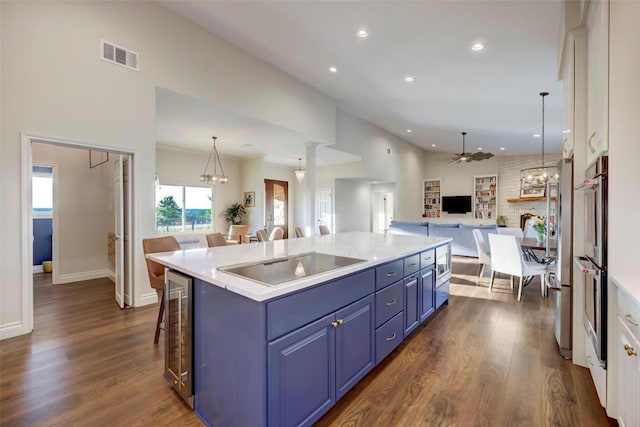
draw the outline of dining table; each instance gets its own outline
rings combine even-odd
[[[521,247],[526,260],[533,261],[544,264],[549,264],[556,259],[553,257],[541,256],[534,251],[539,250],[545,251],[547,246],[536,238],[526,237],[520,239],[519,238]],[[555,252],[557,247],[557,243],[556,239],[549,239],[549,246],[550,252]]]

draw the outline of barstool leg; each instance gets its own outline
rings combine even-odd
[[[164,289],[161,294],[161,298],[159,310],[156,327],[154,340],[154,344],[158,344],[159,340],[160,331],[161,327],[160,326],[162,322],[164,313]]]

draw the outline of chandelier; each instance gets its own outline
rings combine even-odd
[[[523,169],[521,171],[521,188],[524,190],[532,190],[544,194],[547,184],[547,183],[558,182],[559,174],[556,166],[544,166],[544,136],[545,138],[544,125],[545,97],[550,94],[547,92],[541,92],[540,94],[542,101],[542,128],[541,135],[542,145],[541,166]]]
[[[305,170],[301,168],[301,158],[299,158],[299,167],[294,172],[297,179],[299,183],[303,183],[302,182],[305,176],[306,171]]]
[[[213,146],[206,164],[203,172],[200,177],[200,182],[205,182],[211,184],[225,184],[229,182],[229,178],[224,173],[223,167],[220,158],[219,154],[216,147],[216,141],[217,137],[213,135]],[[207,169],[212,159],[213,156],[213,174],[207,173]],[[218,165],[220,169],[220,174],[217,173]]]

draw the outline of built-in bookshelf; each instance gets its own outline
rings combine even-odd
[[[437,178],[438,179],[428,179],[423,181],[423,217],[430,218],[441,218],[441,179]]]
[[[473,213],[475,219],[491,219],[495,220],[497,217],[497,175],[474,176],[474,190]]]

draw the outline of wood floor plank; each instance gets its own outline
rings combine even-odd
[[[615,425],[599,405],[588,371],[561,358],[553,334],[553,309],[549,299],[542,299],[535,282],[525,288],[522,302],[517,302],[507,277],[498,277],[493,293],[489,293],[486,279],[476,286],[477,259],[454,257],[450,302],[359,383],[318,422],[316,426],[515,426],[576,425],[589,427]],[[34,276],[34,333],[0,342],[0,425],[5,426],[63,426],[108,425],[146,426],[198,426],[203,424],[163,379],[163,346],[152,344],[157,306],[120,310],[114,302],[112,281],[101,279],[63,285],[50,285],[50,275],[38,274]]]

